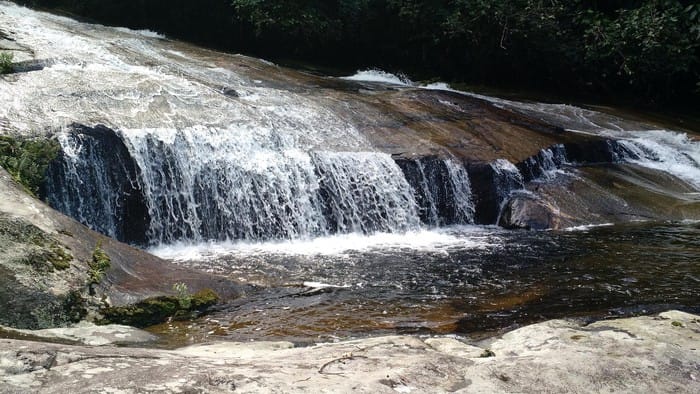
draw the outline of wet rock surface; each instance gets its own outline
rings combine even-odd
[[[583,326],[573,321],[554,320],[528,326],[474,346],[457,337],[422,338],[409,336],[382,337],[297,348],[287,342],[216,343],[199,345],[172,351],[127,348],[74,346],[0,339],[0,393],[27,392],[53,393],[70,392],[190,392],[213,393],[238,392],[364,392],[382,393],[401,392],[660,392],[694,393],[700,390],[700,321],[698,316],[671,310],[657,316],[602,321]]]
[[[118,306],[137,302],[147,298],[173,293],[173,283],[185,283],[192,292],[206,288],[214,289],[223,299],[238,296],[242,288],[223,278],[175,266],[147,253],[101,235],[52,209],[27,193],[13,181],[4,169],[0,169],[0,243],[4,251],[0,255],[0,300],[3,304],[0,323],[11,327],[35,329],[62,326],[85,317],[87,285],[89,269],[88,265],[98,241],[111,260],[111,266],[97,289],[97,299],[104,297],[110,304]]]

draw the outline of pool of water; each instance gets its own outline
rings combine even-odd
[[[218,273],[252,285],[246,295],[193,322],[172,322],[149,328],[162,337],[161,346],[171,346],[214,340],[284,340],[305,343],[393,333],[463,334],[476,338],[546,319],[569,317],[595,319],[652,313],[672,308],[700,312],[700,222],[687,221],[582,227],[561,231],[511,231],[493,227],[454,227],[396,235],[342,236],[290,243],[252,244],[214,244],[160,248],[153,251],[179,264]]]

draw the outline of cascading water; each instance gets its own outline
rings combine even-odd
[[[2,15],[14,27],[13,38],[31,45],[34,57],[51,60],[48,67],[35,74],[17,74],[17,83],[0,85],[0,96],[17,98],[0,108],[0,119],[7,118],[24,130],[63,129],[74,122],[87,126],[61,133],[60,141],[65,151],[60,163],[53,166],[44,193],[53,206],[104,233],[130,242],[150,245],[180,241],[301,239],[337,233],[397,232],[420,228],[422,222],[413,187],[389,154],[379,152],[352,124],[332,110],[324,97],[309,96],[292,84],[256,79],[267,75],[252,68],[276,71],[273,64],[239,58],[186,47],[179,48],[156,35],[94,25],[88,28],[74,21],[3,4]],[[467,173],[452,168],[453,182],[454,208],[446,222],[471,222]],[[98,123],[110,128],[111,143],[89,135]],[[118,150],[118,157],[107,157]]]
[[[510,162],[504,159],[500,159],[490,164],[490,165],[495,175],[494,180],[498,210],[498,212],[495,223],[499,223],[502,211],[509,198],[514,191],[522,190],[524,187],[524,180],[522,175],[518,168]]]
[[[670,132],[665,130],[649,130],[630,133],[615,133],[617,137],[622,138],[618,142],[624,149],[619,152],[620,160],[672,174],[684,180],[700,191],[700,141],[689,138],[687,134]]]
[[[61,134],[60,141],[66,153],[60,162],[52,168],[46,190],[49,201],[56,207],[105,234],[139,243],[160,244],[182,241],[302,239],[339,233],[403,232],[420,228],[422,224],[472,223],[474,214],[468,175],[461,165],[451,160],[434,158],[432,166],[440,173],[429,178],[423,173],[418,187],[432,199],[427,208],[433,215],[427,218],[421,216],[416,190],[390,155],[377,152],[361,152],[301,151],[290,141],[273,132],[208,128],[126,130],[117,134],[106,128],[76,127],[73,132]],[[128,226],[147,229],[139,235],[120,229]],[[119,200],[124,194],[137,199],[127,204]],[[140,207],[141,222],[128,213],[139,210],[133,207]],[[416,161],[422,172],[427,166]],[[131,184],[135,190],[124,191]]]
[[[556,172],[564,165],[569,164],[565,147],[563,144],[558,144],[548,148],[541,150],[538,154],[527,159],[518,165],[520,171],[526,181],[535,180],[539,180],[546,181],[551,180],[556,177]]]
[[[470,182],[466,168],[452,159],[443,159],[436,157],[423,157],[414,159],[398,159],[397,162],[411,187],[422,222],[431,226],[440,226],[454,224],[464,224],[473,223],[475,210],[473,202]]]

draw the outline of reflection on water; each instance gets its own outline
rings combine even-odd
[[[294,244],[245,245],[225,253],[223,248],[208,256],[201,247],[192,255],[192,250],[180,249],[189,259],[174,262],[224,274],[257,286],[244,297],[195,322],[165,324],[150,329],[165,336],[164,346],[209,340],[289,340],[299,342],[325,341],[348,337],[394,333],[463,333],[476,336],[551,318],[568,317],[599,318],[649,313],[670,308],[700,311],[700,222],[680,223],[644,223],[586,228],[558,232],[510,231],[489,227],[458,227],[429,232],[408,234],[403,242],[400,237],[349,239],[340,238],[312,241],[335,244],[333,248],[317,248],[315,253],[295,253],[295,249],[310,250]],[[420,240],[424,237],[433,237],[430,242]],[[165,255],[176,251],[159,250]]]

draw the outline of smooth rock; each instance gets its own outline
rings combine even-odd
[[[100,326],[87,322],[81,322],[70,327],[36,330],[26,330],[0,326],[0,330],[2,330],[9,334],[22,335],[49,340],[53,340],[60,339],[68,341],[72,341],[80,344],[94,346],[102,346],[112,344],[133,344],[150,342],[158,339],[154,335],[142,330],[128,326],[120,325],[104,325]]]
[[[369,393],[423,392],[498,393],[596,393],[605,392],[628,393],[700,393],[700,316],[673,311],[656,316],[601,321],[585,326],[572,321],[553,320],[521,328],[489,342],[492,357],[479,357],[486,350],[468,345],[453,337],[423,339],[411,336],[391,336],[296,348],[287,343],[219,343],[194,346],[174,351],[131,348],[73,346],[13,340],[0,340],[0,392],[79,393],[89,392],[120,393],[154,392],[243,393],[297,392],[302,393],[360,392]]]

